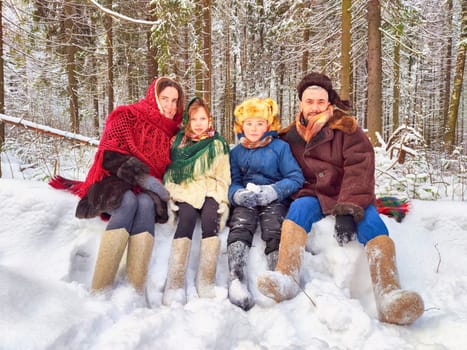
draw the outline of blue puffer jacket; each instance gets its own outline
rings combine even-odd
[[[252,183],[256,185],[272,185],[278,194],[278,200],[282,201],[290,196],[301,188],[304,182],[304,178],[300,167],[293,156],[289,144],[277,138],[277,131],[272,131],[267,133],[262,137],[270,136],[274,137],[273,141],[264,147],[249,149],[240,144],[234,147],[230,153],[231,183],[228,194],[230,203],[234,205],[233,196],[236,191],[246,187],[248,183]]]

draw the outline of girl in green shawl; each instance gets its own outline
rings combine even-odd
[[[185,277],[194,229],[199,215],[201,218],[202,237],[200,251],[200,258],[196,281],[196,286],[199,297],[215,298],[215,279],[217,263],[220,247],[218,232],[224,229],[229,212],[227,193],[230,183],[229,145],[213,128],[213,119],[203,98],[195,97],[188,103],[183,116],[183,129],[175,136],[171,149],[171,163],[164,176],[164,182],[167,189],[170,193],[171,199],[169,206],[173,216],[178,216],[177,228],[173,239],[163,300],[164,305],[186,302]]]

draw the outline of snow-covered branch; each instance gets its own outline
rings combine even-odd
[[[102,11],[112,16],[113,17],[127,21],[138,24],[149,25],[155,25],[159,23],[160,22],[155,21],[151,21],[135,19],[118,13],[107,8],[99,4],[97,1],[93,0],[89,0],[89,3],[90,2],[97,7]]]
[[[13,117],[2,114],[0,114],[0,121],[11,124],[19,126],[49,135],[63,138],[72,142],[76,142],[84,144],[88,144],[94,146],[98,146],[100,140],[93,139],[82,135],[61,130],[57,129],[44,125],[24,120],[20,118]]]

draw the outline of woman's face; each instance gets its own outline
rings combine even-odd
[[[249,141],[254,142],[259,141],[267,130],[268,130],[268,124],[266,120],[261,118],[247,118],[243,123],[243,131],[245,136]]]
[[[200,135],[208,129],[209,125],[209,117],[205,109],[203,108],[197,108],[190,116],[190,128],[196,135]]]
[[[162,90],[158,97],[162,114],[169,119],[173,119],[177,111],[177,105],[179,97],[177,89],[171,86],[168,86]]]

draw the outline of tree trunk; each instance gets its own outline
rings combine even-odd
[[[3,2],[4,1],[0,0],[0,113],[4,114],[4,101],[5,91],[4,86],[5,88],[4,81],[4,66],[3,43]],[[5,141],[5,128],[4,123],[0,122],[0,178],[2,177],[1,160],[1,156],[3,148],[3,145]]]
[[[212,54],[211,31],[211,17],[212,7],[211,0],[204,0],[203,13],[204,26],[203,37],[203,53],[204,63],[206,68],[204,72],[204,84],[203,88],[204,92],[203,95],[204,99],[208,105],[212,110]]]
[[[107,113],[113,112],[114,107],[114,97],[113,60],[113,32],[112,28],[113,24],[112,18],[108,15],[104,15],[104,26],[106,34],[107,58],[107,87],[108,109]],[[109,0],[106,2],[107,8],[112,8],[112,0]]]
[[[284,83],[284,79],[285,65],[284,63],[280,63],[278,69],[279,80],[278,99],[277,101],[279,106],[279,115],[281,118],[281,123],[283,122],[284,112],[284,87],[283,89]],[[280,55],[282,56],[284,50],[281,46],[280,51]]]
[[[345,100],[350,100],[351,76],[351,63],[350,59],[351,41],[351,8],[352,0],[342,0],[342,22],[341,26],[342,30],[341,51],[341,71],[340,77],[341,82],[340,97]]]
[[[302,55],[302,62],[301,67],[302,71],[302,75],[304,75],[307,73],[308,67],[309,51],[306,49],[305,49]],[[303,33],[303,39],[304,45],[305,47],[309,44],[308,43],[310,36],[310,31],[309,29],[305,29]]]
[[[446,73],[445,78],[445,83],[443,107],[443,132],[444,132],[447,124],[449,111],[450,92],[451,82],[452,58],[451,60],[452,54],[452,35],[448,35],[447,41],[446,52],[446,64],[444,68]],[[451,28],[453,24],[452,21],[452,6],[453,8],[452,0],[447,0],[447,14],[446,16],[448,20],[447,27]]]
[[[98,68],[97,60],[95,56],[93,56],[92,59],[93,65],[92,70],[93,68],[93,73],[90,80],[91,87],[90,85],[92,99],[93,101],[93,119],[94,135],[98,137],[99,135],[99,109],[98,86],[97,71],[98,73],[97,66]]]
[[[458,118],[458,114],[462,89],[465,64],[465,60],[467,45],[467,1],[462,1],[462,18],[459,44],[458,46],[454,80],[452,92],[449,106],[448,121],[445,136],[445,147],[447,152],[451,153],[456,145],[456,127]]]
[[[381,46],[381,34],[379,29],[381,25],[381,10],[379,0],[368,0],[367,7],[368,12],[367,16],[368,24],[368,94],[367,109],[368,131],[368,135],[373,145],[378,145],[377,133],[381,134],[382,126],[382,69]]]
[[[200,51],[202,50],[203,29],[202,4],[198,1],[195,6],[195,17],[194,15],[195,21],[196,35],[195,44],[196,42],[195,55],[195,94],[199,94],[203,95],[203,70]]]
[[[151,34],[151,30],[148,30],[146,35],[147,49],[147,82],[149,86],[151,83],[158,74],[158,67],[156,58],[157,54],[157,48],[152,45]],[[149,8],[149,20],[154,21],[157,19],[153,12],[154,3],[150,1]]]
[[[71,131],[74,133],[79,133],[80,126],[79,123],[79,114],[77,90],[78,86],[76,75],[76,59],[77,45],[74,44],[73,18],[75,14],[73,3],[68,0],[64,2],[64,11],[65,19],[64,23],[65,31],[65,43],[64,41],[66,56],[66,69],[68,81],[67,84],[67,90],[69,99],[69,103],[71,123]]]
[[[234,143],[234,137],[232,130],[232,119],[233,121],[232,113],[233,109],[232,104],[233,99],[232,95],[231,76],[231,56],[230,52],[231,48],[230,18],[228,17],[226,20],[226,35],[225,58],[225,86],[224,101],[225,101],[223,117],[223,134],[226,140],[229,144]],[[230,8],[230,0],[228,0],[226,4],[226,8]]]
[[[394,57],[393,80],[393,85],[392,122],[392,130],[397,129],[400,123],[399,113],[400,103],[400,51],[401,47],[400,42],[402,36],[403,28],[403,24],[396,25],[396,39],[394,45]]]
[[[98,76],[99,70],[99,61],[96,55],[92,54],[89,59],[90,61],[89,68],[91,72],[89,84],[89,94],[92,100],[92,109],[93,135],[99,138],[99,131],[100,133],[99,126],[100,126],[99,119],[100,119],[99,112],[99,88],[98,90],[99,82]],[[96,33],[93,25],[90,30],[93,37],[97,34]]]

